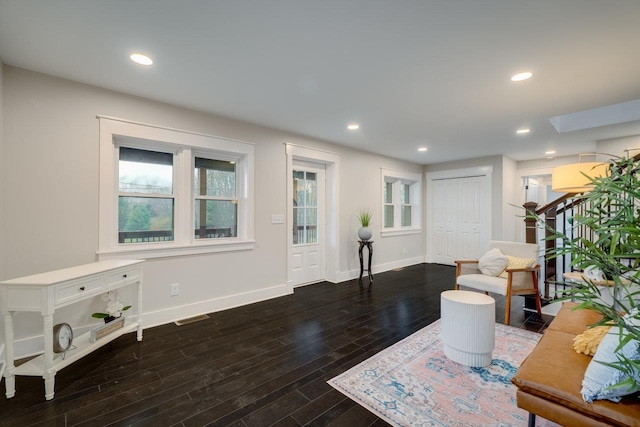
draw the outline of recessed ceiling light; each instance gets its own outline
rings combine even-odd
[[[530,131],[530,129],[526,128],[522,128],[524,129],[519,129],[515,132],[518,134],[528,134]]]
[[[554,150],[548,150],[550,151],[546,151],[545,154],[546,155],[551,155],[556,153],[556,151]]]
[[[347,128],[350,130],[355,130],[359,129],[360,125],[355,123],[350,123],[352,124],[348,124]]]
[[[533,74],[530,72],[522,72],[517,74],[516,74],[511,77],[511,81],[521,81],[526,80],[532,77]]]
[[[145,55],[139,53],[135,53],[130,55],[130,59],[135,62],[141,65],[149,65],[153,64],[153,60],[149,57]]]
[[[426,147],[419,147],[418,150],[420,152],[425,152],[429,149]]]

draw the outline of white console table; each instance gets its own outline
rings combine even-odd
[[[0,308],[4,319],[6,354],[5,378],[6,398],[15,397],[15,375],[42,376],[45,383],[45,399],[50,400],[54,398],[55,378],[56,372],[120,336],[137,328],[137,340],[141,342],[143,329],[141,320],[142,306],[142,289],[143,273],[141,260],[107,260],[75,267],[0,282]],[[132,284],[137,284],[136,321],[125,322],[125,326],[93,343],[89,341],[90,331],[74,338],[72,343],[76,348],[66,352],[65,357],[54,358],[53,345],[53,316],[56,309]],[[14,366],[14,327],[13,314],[17,311],[40,312],[43,318],[44,353],[17,367]]]

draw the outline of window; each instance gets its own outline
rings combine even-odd
[[[236,194],[236,177],[235,162],[215,160],[195,157],[194,182],[195,203],[194,207],[195,217],[195,239],[211,238],[232,237],[237,236],[237,212],[238,200]]]
[[[401,227],[409,227],[412,225],[411,220],[411,213],[412,209],[410,199],[410,185],[408,184],[400,183],[401,195],[400,205],[401,213]]]
[[[421,183],[421,175],[414,173],[382,169],[382,196],[383,204],[382,208],[383,216],[383,226],[382,235],[405,234],[419,232],[421,231],[420,217]]]
[[[149,258],[197,253],[249,249],[253,248],[253,168],[254,146],[248,143],[100,117],[100,226],[98,255],[100,259],[138,256]]]
[[[174,241],[174,205],[173,182],[173,154],[124,147],[120,147],[119,151],[118,174],[118,243],[132,243],[166,241]]]

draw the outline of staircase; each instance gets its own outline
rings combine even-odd
[[[540,270],[540,276],[544,285],[543,304],[548,303],[557,298],[561,297],[566,288],[563,279],[563,274],[572,271],[570,254],[566,254],[555,257],[549,257],[548,253],[558,242],[554,240],[544,240],[554,234],[554,230],[570,239],[583,238],[589,241],[595,241],[596,237],[590,228],[572,226],[572,219],[577,215],[582,215],[591,208],[589,201],[581,197],[582,193],[569,193],[539,208],[536,202],[528,202],[523,205],[528,215],[533,214],[542,219],[545,226],[543,227],[538,224],[535,218],[527,216],[525,220],[525,237],[527,243],[539,243],[545,248],[545,257]],[[526,297],[525,308],[530,309],[535,309],[535,300],[531,297]],[[634,162],[640,160],[640,153],[633,157]]]
[[[540,243],[545,251],[545,257],[540,270],[541,281],[544,285],[542,298],[544,303],[548,303],[560,296],[551,290],[552,285],[556,291],[559,287],[561,291],[565,286],[562,279],[564,273],[571,271],[569,254],[552,258],[546,255],[551,248],[556,244],[556,240],[544,240],[553,234],[551,230],[559,231],[570,238],[581,237],[586,231],[571,226],[571,219],[574,215],[582,213],[586,207],[583,199],[575,198],[581,193],[569,193],[541,207],[534,202],[525,202],[524,207],[528,214],[534,214],[538,217],[543,219],[546,228],[541,227],[534,218],[525,217],[526,243]],[[535,308],[534,298],[526,299],[525,308]]]

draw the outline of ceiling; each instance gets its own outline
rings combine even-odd
[[[5,64],[236,119],[423,164],[501,154],[520,160],[544,158],[546,150],[556,150],[556,157],[594,150],[596,140],[640,134],[640,120],[560,133],[549,123],[549,118],[640,99],[640,0],[249,0],[108,0],[0,0],[0,58]],[[155,63],[146,68],[129,61],[131,52],[147,53]],[[534,73],[533,78],[522,82],[510,82],[510,76],[525,69]],[[350,132],[346,127],[351,122],[360,123],[360,130]],[[515,130],[525,127],[532,129],[528,135],[516,135]],[[427,146],[429,151],[418,153],[419,146]]]

